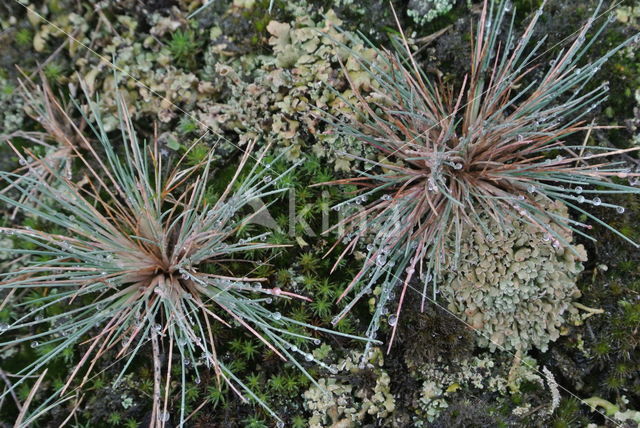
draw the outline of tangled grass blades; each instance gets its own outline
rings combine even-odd
[[[234,235],[256,215],[241,214],[248,203],[285,190],[273,187],[287,171],[272,179],[260,162],[268,148],[252,159],[252,144],[245,151],[236,172],[216,202],[209,206],[207,193],[212,155],[198,165],[181,168],[182,158],[172,169],[167,169],[156,137],[151,145],[138,140],[123,98],[118,97],[121,142],[117,151],[103,127],[97,105],[88,99],[88,110],[80,108],[84,122],[78,126],[48,90],[43,91],[44,100],[30,102],[43,122],[61,120],[71,128],[71,134],[64,132],[50,136],[73,152],[84,176],[80,181],[54,168],[28,150],[15,150],[23,165],[31,169],[28,175],[0,171],[0,177],[12,191],[0,194],[0,201],[39,221],[38,227],[1,227],[0,233],[13,236],[25,245],[9,251],[16,256],[27,256],[27,263],[1,275],[0,289],[9,291],[3,305],[10,299],[14,308],[37,308],[0,327],[3,348],[27,342],[42,355],[18,373],[24,377],[14,384],[15,388],[42,369],[68,347],[77,346],[84,351],[63,386],[31,414],[31,421],[74,388],[79,389],[88,381],[99,359],[108,354],[110,361],[122,361],[121,370],[113,384],[118,383],[136,356],[151,343],[154,366],[152,425],[163,426],[169,418],[169,382],[173,363],[182,368],[180,422],[185,421],[185,376],[189,369],[198,380],[203,367],[214,369],[218,381],[226,381],[240,395],[242,390],[278,418],[274,413],[225,366],[216,353],[214,322],[230,328],[232,323],[246,328],[282,359],[290,362],[309,376],[298,359],[315,360],[312,355],[298,348],[289,340],[294,337],[317,342],[311,335],[290,331],[292,326],[330,332],[280,315],[266,308],[272,298],[308,299],[292,292],[261,286],[265,279],[236,275],[228,269],[232,261],[242,261],[244,253],[277,246],[267,242],[268,232],[236,241]],[[60,302],[69,304],[62,313],[49,310]],[[84,136],[83,126],[92,129],[95,139]],[[166,355],[167,362],[162,366],[160,354]]]
[[[340,239],[348,244],[339,259],[368,243],[364,264],[340,298],[356,290],[355,296],[335,318],[336,323],[366,294],[381,286],[374,315],[367,332],[369,337],[374,337],[397,289],[400,293],[396,313],[388,318],[392,327],[391,346],[407,288],[412,280],[422,282],[423,296],[429,291],[436,298],[438,281],[445,268],[455,268],[463,229],[471,227],[485,235],[487,242],[495,239],[479,213],[485,213],[501,226],[501,234],[507,230],[511,219],[522,219],[544,232],[546,241],[557,248],[572,246],[544,220],[549,216],[560,228],[591,239],[584,230],[592,227],[570,218],[546,212],[541,201],[558,201],[629,241],[626,237],[589,212],[587,205],[608,207],[623,212],[624,208],[605,202],[606,196],[613,193],[639,193],[637,188],[614,182],[611,178],[636,176],[618,159],[626,150],[566,142],[574,134],[603,127],[586,124],[585,115],[607,98],[607,84],[585,89],[604,62],[625,46],[640,41],[639,36],[632,37],[596,60],[581,66],[580,62],[607,24],[597,8],[568,44],[547,64],[535,63],[544,40],[533,41],[531,36],[545,4],[536,12],[521,36],[516,36],[513,23],[515,14],[507,2],[485,1],[472,42],[470,72],[458,86],[433,81],[420,67],[404,35],[395,42],[395,51],[377,49],[377,57],[372,61],[353,53],[375,83],[373,93],[364,94],[355,81],[350,84],[358,102],[352,103],[343,98],[353,112],[346,118],[325,116],[342,136],[362,141],[376,148],[382,160],[359,158],[366,166],[359,176],[331,182],[358,186],[354,197],[334,207],[338,211],[345,205],[351,210],[336,227],[345,227]],[[446,243],[453,243],[453,255],[445,251]]]

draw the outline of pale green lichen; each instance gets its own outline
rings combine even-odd
[[[16,88],[11,82],[0,74],[0,135],[7,135],[20,130],[23,126],[25,115],[23,108],[23,100],[17,93]]]
[[[218,142],[218,136],[236,134],[238,139],[231,138],[232,146],[243,146],[248,141],[258,140],[259,145],[273,144],[280,149],[287,149],[287,157],[292,160],[300,157],[303,151],[313,151],[316,156],[327,159],[336,170],[349,171],[356,162],[345,153],[362,157],[372,157],[373,149],[359,142],[325,133],[326,126],[321,117],[320,109],[336,116],[348,111],[344,100],[356,101],[345,76],[345,71],[366,96],[375,84],[354,58],[374,59],[375,51],[366,47],[354,36],[335,29],[342,23],[332,11],[327,12],[322,20],[315,22],[299,8],[288,8],[299,13],[292,22],[271,21],[267,27],[271,52],[264,55],[239,54],[221,33],[220,27],[209,28],[210,44],[198,39],[205,48],[204,63],[197,74],[176,66],[166,40],[171,32],[186,28],[184,18],[176,9],[169,17],[155,13],[145,18],[151,26],[148,34],[139,32],[137,20],[130,16],[116,14],[110,21],[116,34],[103,27],[90,34],[87,18],[77,15],[45,16],[51,23],[33,18],[40,50],[50,49],[63,41],[64,31],[74,33],[77,40],[91,46],[97,55],[78,55],[80,43],[69,42],[69,56],[78,56],[73,66],[77,73],[65,77],[75,92],[81,78],[91,95],[99,95],[98,101],[106,130],[115,130],[116,88],[122,93],[133,119],[158,119],[162,131],[167,131],[170,123],[187,114],[199,123],[199,137],[208,127],[210,132],[201,142],[211,144]],[[222,152],[228,152],[236,147],[226,147]],[[117,67],[117,74],[107,60]],[[253,7],[245,4],[244,9]]]
[[[545,351],[549,342],[557,339],[560,334],[560,328],[568,314],[577,311],[570,303],[581,295],[575,284],[577,276],[584,268],[580,262],[586,260],[586,253],[581,244],[568,248],[555,248],[540,229],[521,220],[513,219],[508,233],[500,233],[500,227],[484,215],[495,241],[489,242],[483,233],[469,228],[463,235],[457,267],[451,267],[445,277],[443,293],[450,309],[479,332],[478,343],[493,350],[497,347],[507,350],[525,350],[533,346]],[[558,202],[547,203],[547,211],[562,216],[568,216],[567,207]],[[553,226],[569,243],[572,239],[571,235]]]
[[[633,146],[640,146],[640,88],[635,91],[634,95],[636,103],[636,106],[633,107],[633,118],[628,120],[628,126],[630,130],[633,134],[632,141]],[[639,183],[639,179],[632,180],[637,184]]]
[[[368,415],[374,416],[377,420],[387,418],[395,409],[395,400],[390,391],[390,377],[382,368],[384,362],[381,349],[374,348],[366,364],[362,364],[362,354],[354,351],[347,357],[338,362],[336,374],[329,377],[318,379],[319,386],[313,386],[303,394],[304,406],[312,415],[308,422],[310,427],[315,428],[331,426],[360,426]],[[372,371],[375,376],[375,385],[372,387],[351,385],[347,380],[363,374],[365,370]]]
[[[353,51],[363,58],[374,60],[375,52],[352,40],[335,28],[342,22],[330,11],[323,22],[315,23],[307,16],[300,16],[292,23],[272,21],[267,26],[272,54],[249,58],[245,55],[241,61],[225,59],[227,42],[210,46],[205,59],[209,63],[208,72],[212,79],[224,78],[230,96],[222,103],[200,103],[199,119],[218,132],[232,131],[239,135],[241,145],[250,140],[273,142],[277,146],[290,148],[287,155],[290,159],[297,159],[305,148],[311,146],[315,154],[332,162],[336,170],[350,170],[350,162],[347,157],[335,154],[342,151],[361,156],[370,155],[371,150],[357,142],[322,133],[324,126],[319,109],[337,116],[348,109],[333,88],[349,87],[340,62],[351,79],[366,93],[375,85],[354,59]],[[351,89],[344,89],[338,94],[348,100],[356,100]],[[340,47],[340,42],[349,48]]]
[[[424,421],[432,422],[437,418],[441,411],[448,407],[448,398],[455,394],[460,388],[468,388],[483,389],[491,385],[491,390],[502,392],[506,390],[507,382],[503,377],[489,377],[490,372],[496,364],[491,357],[475,357],[467,360],[446,362],[440,357],[437,362],[425,364],[419,371],[421,378],[425,379],[422,385],[418,407],[420,411],[419,416],[416,420],[416,426],[422,426]]]
[[[115,93],[116,87],[122,93],[134,119],[150,117],[164,123],[170,122],[181,113],[193,109],[198,101],[210,99],[215,90],[208,82],[201,81],[196,75],[175,66],[168,46],[159,37],[185,24],[180,17],[169,17],[153,14],[146,19],[153,25],[146,36],[138,31],[138,22],[134,17],[126,15],[115,15],[110,21],[111,29],[103,26],[89,36],[89,24],[86,17],[72,13],[48,17],[51,23],[36,18],[33,23],[36,28],[34,47],[36,51],[44,51],[48,45],[54,46],[66,40],[66,33],[74,35],[74,40],[69,41],[68,53],[71,58],[78,57],[73,65],[76,72],[66,77],[74,89],[78,87],[80,79],[87,87],[90,95],[100,95],[98,102],[104,121],[103,125],[108,132],[118,126],[115,119],[117,110]],[[85,46],[92,46],[94,54],[84,55]],[[114,73],[114,65],[117,71],[117,77]]]
[[[6,260],[10,257],[11,253],[10,249],[11,250],[14,248],[12,239],[8,238],[4,238],[0,239],[0,260]]]
[[[422,25],[427,23],[449,12],[455,3],[453,0],[410,0],[408,6],[407,15],[411,17],[417,24]]]
[[[532,357],[526,357],[521,361],[513,362],[508,358],[501,358],[486,353],[472,358],[447,360],[440,356],[436,361],[424,364],[415,374],[417,378],[423,380],[419,398],[416,404],[417,413],[413,423],[417,427],[425,427],[434,422],[458,395],[465,391],[474,394],[480,394],[484,391],[490,391],[505,396],[518,391],[523,382],[529,382],[544,387],[543,377],[539,375],[537,362]]]

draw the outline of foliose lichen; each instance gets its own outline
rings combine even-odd
[[[410,0],[407,11],[407,15],[411,17],[416,24],[423,25],[439,17],[448,13],[452,8],[456,1],[448,0]]]
[[[499,347],[505,350],[525,350],[533,346],[545,351],[549,342],[557,339],[560,334],[560,329],[568,314],[577,311],[570,303],[581,295],[576,285],[576,277],[583,269],[582,262],[588,259],[583,245],[575,245],[565,248],[553,244],[548,234],[537,227],[519,219],[512,219],[508,232],[502,233],[501,228],[486,215],[483,216],[494,239],[491,243],[484,234],[470,228],[463,234],[457,266],[452,265],[445,277],[442,291],[450,309],[480,333],[477,337],[479,345],[494,350]],[[566,207],[559,202],[546,203],[548,212],[565,217],[569,214]],[[555,232],[561,234],[568,243],[572,242],[572,236],[553,224]]]
[[[324,123],[319,111],[323,110],[333,115],[338,115],[347,110],[344,102],[356,99],[348,84],[345,73],[367,94],[375,85],[351,53],[356,52],[361,57],[374,60],[375,52],[335,28],[342,23],[331,10],[322,22],[316,23],[307,16],[300,16],[292,23],[272,21],[267,25],[271,54],[240,61],[231,61],[222,57],[231,53],[225,51],[226,44],[211,46],[205,57],[210,69],[223,78],[229,94],[222,103],[200,103],[199,119],[208,126],[220,133],[233,132],[239,135],[240,146],[249,140],[258,139],[266,143],[273,143],[281,148],[289,146],[288,158],[297,160],[304,148],[311,148],[318,157],[327,158],[337,170],[348,170],[351,162],[346,156],[336,153],[347,152],[361,156],[369,155],[363,145],[351,140],[324,133]]]
[[[636,146],[640,146],[640,88],[635,90],[634,96],[636,104],[633,108],[633,116],[626,121],[627,127],[632,134],[632,145]],[[638,185],[638,179],[632,180]]]
[[[419,414],[415,421],[417,425],[422,426],[424,421],[432,422],[439,416],[440,412],[448,407],[448,397],[455,393],[459,388],[468,388],[483,389],[488,387],[496,391],[505,391],[507,383],[503,377],[492,377],[491,372],[496,364],[491,357],[484,357],[476,357],[466,360],[455,360],[448,362],[441,358],[434,362],[425,364],[420,370],[420,377],[425,379],[422,385],[418,406]]]
[[[7,135],[19,130],[22,129],[24,119],[26,115],[23,109],[23,102],[21,97],[17,95],[16,87],[7,78],[3,77],[0,69],[0,135]]]
[[[379,420],[390,416],[395,409],[395,399],[391,393],[390,388],[391,379],[387,373],[382,367],[384,362],[382,351],[378,348],[374,348],[366,364],[362,363],[362,353],[353,350],[350,355],[338,362],[336,374],[317,380],[320,387],[313,386],[303,394],[304,406],[312,415],[309,421],[309,427],[316,428],[330,426],[345,426],[362,425],[367,417]],[[360,377],[367,377],[371,382],[348,383],[347,379],[356,379]]]
[[[493,401],[508,404],[511,396],[520,394],[522,385],[527,384],[529,390],[545,391],[545,379],[535,359],[527,356],[521,358],[517,356],[513,361],[508,355],[497,356],[486,351],[476,356],[452,359],[440,357],[435,361],[425,364],[414,372],[414,376],[424,381],[415,405],[416,413],[414,420],[415,426],[430,426],[453,405],[459,404],[472,397],[479,397],[489,394]],[[538,394],[534,406],[538,407],[539,415],[550,416],[554,404],[550,393]],[[517,418],[522,411],[521,407],[512,407],[512,415]],[[497,414],[484,416],[499,416]]]
[[[29,18],[34,30],[33,47],[36,52],[49,52],[64,43],[68,44],[65,50],[72,62],[74,72],[61,77],[61,82],[70,84],[72,95],[76,92],[81,81],[86,85],[91,95],[100,94],[98,103],[104,118],[105,130],[113,130],[117,125],[114,117],[117,110],[115,92],[116,88],[122,93],[134,119],[149,118],[167,124],[181,113],[191,110],[199,100],[210,99],[215,90],[208,82],[202,81],[194,74],[175,65],[167,38],[171,32],[186,25],[186,21],[179,11],[169,16],[153,13],[146,16],[145,23],[152,27],[147,31],[139,31],[140,22],[136,18],[114,8],[104,3],[95,5],[97,13],[105,13],[104,8],[111,16],[108,25],[99,25],[94,30],[92,18],[74,13],[51,14],[48,10],[27,4],[39,14],[30,13]]]

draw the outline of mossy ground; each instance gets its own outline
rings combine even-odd
[[[65,100],[71,98],[69,83],[77,84],[76,70],[95,80],[97,89],[109,88],[107,68],[97,76],[89,74],[95,55],[76,43],[65,45],[65,37],[46,22],[50,21],[71,31],[76,27],[67,19],[73,12],[84,25],[73,36],[100,51],[121,37],[125,47],[138,43],[135,54],[121,62],[134,71],[146,51],[151,68],[166,67],[164,79],[146,82],[188,112],[194,107],[227,102],[232,89],[210,70],[212,60],[244,70],[252,68],[258,57],[271,55],[268,26],[272,20],[293,23],[305,13],[315,22],[321,22],[329,9],[334,9],[347,31],[360,30],[377,43],[386,43],[397,27],[386,1],[352,2],[341,0],[276,1],[270,13],[269,0],[218,2],[189,22],[184,18],[199,2],[183,0],[117,1],[95,15],[89,1],[44,0],[27,3],[48,21],[38,18],[17,3],[7,2],[0,5],[0,77],[5,89],[0,98],[2,124],[11,108],[18,112],[17,76],[42,72]],[[372,426],[515,426],[584,426],[588,423],[613,426],[566,391],[580,398],[599,397],[626,410],[640,410],[640,253],[601,227],[594,228],[596,243],[585,242],[590,259],[578,282],[584,306],[604,310],[569,327],[547,352],[529,351],[539,367],[549,368],[563,389],[560,405],[551,416],[541,411],[551,399],[547,386],[531,379],[522,381],[517,389],[506,393],[470,385],[450,386],[445,395],[449,406],[430,421],[420,403],[423,380],[418,373],[420,365],[480,355],[487,352],[476,348],[472,330],[432,304],[421,314],[418,304],[406,304],[401,332],[382,369],[391,377],[390,388],[397,407],[392,415],[383,419],[367,414],[357,423]],[[321,234],[324,224],[336,222],[337,212],[324,219],[328,207],[344,198],[347,188],[309,186],[343,176],[327,158],[310,154],[310,148],[325,128],[300,130],[303,164],[280,183],[295,191],[294,209],[298,218],[291,229],[289,214],[289,193],[277,199],[269,210],[279,229],[268,239],[293,246],[254,256],[258,275],[268,278],[270,284],[314,297],[314,303],[277,303],[280,313],[325,328],[345,303],[335,301],[358,269],[358,261],[351,259],[330,273],[341,247],[325,257],[336,236]],[[242,329],[220,329],[217,336],[220,357],[280,415],[286,415],[287,426],[305,427],[310,416],[301,397],[310,384],[293,366],[281,363],[267,347]],[[109,382],[121,367],[102,359],[74,417],[73,426],[145,426],[148,422],[153,380],[151,362],[139,360],[129,369],[132,374],[115,390]],[[468,66],[468,31],[478,5],[471,1],[471,10],[460,0],[449,13],[423,25],[416,25],[407,14],[407,1],[392,1],[407,35],[425,36],[445,28],[453,29],[423,47],[420,57],[429,71],[443,70],[442,79],[459,83]],[[627,51],[614,57],[600,72],[600,80],[610,80],[611,98],[588,119],[622,127],[593,135],[594,142],[627,148],[635,135],[624,124],[636,102],[633,95],[640,86],[640,60],[637,53]],[[204,375],[199,383],[193,378],[187,380],[187,413],[199,410],[189,422],[190,426],[273,426],[273,422],[258,405],[244,403],[225,386],[219,386],[212,376]],[[179,110],[163,116],[165,107],[158,104],[137,113],[137,127],[150,138],[156,121],[171,159],[181,155],[203,132],[194,121]],[[594,1],[549,1],[548,11],[538,32],[549,36],[542,50],[552,55],[558,44],[586,19]],[[620,197],[612,202],[627,207],[624,215],[602,209],[601,217],[632,239],[640,240],[640,204],[636,197]],[[81,346],[67,351],[53,362],[35,401],[43,398],[63,382],[70,367],[81,358]],[[1,369],[9,374],[47,349],[23,345],[0,350]],[[232,175],[238,160],[238,149],[223,145],[218,148],[216,182],[211,184],[211,199],[223,189],[224,177]],[[597,57],[639,28],[616,20],[591,53]],[[335,327],[341,331],[361,335],[368,321],[371,306],[365,301]],[[323,334],[317,337],[332,347],[324,358],[335,361],[362,345]],[[366,370],[345,380],[368,396],[375,382]],[[198,164],[216,140],[207,136],[189,155],[189,164]],[[39,426],[58,426],[71,408],[61,406],[42,418]],[[7,170],[18,167],[17,159],[4,142],[0,147],[0,168]],[[520,27],[539,1],[518,0],[516,23]],[[18,413],[12,399],[6,398],[0,409],[0,421],[9,425]],[[32,219],[12,216],[1,206],[0,223],[29,225]],[[493,353],[506,378],[514,355]],[[0,311],[0,323],[30,309],[7,307]],[[127,89],[138,107],[146,102],[130,80]],[[222,130],[235,145],[242,139],[233,129]],[[29,384],[15,391],[22,402],[29,395]],[[37,129],[25,115],[20,127],[23,131]],[[330,374],[309,365],[309,372],[319,379]],[[289,164],[284,160],[272,165],[276,172],[285,170]],[[636,154],[621,160],[638,165]],[[168,30],[152,34],[165,20]],[[250,72],[238,77],[249,81]],[[28,142],[15,138],[19,146]],[[487,379],[494,375],[484,370]]]

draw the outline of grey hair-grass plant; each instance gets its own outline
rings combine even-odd
[[[167,168],[156,137],[151,144],[138,140],[123,97],[117,96],[120,136],[117,150],[102,125],[102,119],[96,103],[88,98],[85,108],[75,104],[83,116],[82,125],[77,125],[48,90],[41,93],[46,99],[29,104],[45,121],[57,118],[70,126],[72,132],[52,136],[72,150],[84,176],[79,181],[54,169],[27,149],[14,151],[25,166],[36,171],[26,175],[0,171],[0,178],[12,191],[0,194],[0,201],[28,216],[40,219],[42,227],[0,227],[0,233],[31,245],[8,250],[14,257],[32,257],[28,263],[0,276],[0,287],[15,310],[28,307],[32,310],[0,326],[1,349],[26,343],[35,348],[47,346],[47,352],[21,369],[14,388],[40,372],[68,346],[81,350],[81,356],[62,387],[31,413],[30,422],[89,381],[99,359],[108,354],[114,364],[121,360],[121,369],[113,384],[117,384],[141,350],[151,348],[154,384],[151,426],[164,426],[170,417],[168,406],[172,365],[178,364],[181,373],[180,424],[185,421],[185,387],[188,370],[199,380],[199,371],[212,369],[218,381],[227,382],[236,393],[248,395],[278,420],[278,416],[217,357],[214,322],[230,328],[233,324],[246,328],[284,361],[288,361],[310,377],[299,358],[329,368],[293,343],[301,339],[317,345],[319,340],[309,334],[290,331],[289,327],[301,327],[329,333],[333,331],[293,320],[267,308],[273,298],[310,300],[292,292],[262,286],[264,279],[251,277],[251,272],[238,276],[229,270],[230,262],[242,261],[244,253],[278,246],[267,242],[268,232],[238,240],[234,235],[257,214],[242,214],[251,202],[285,190],[273,187],[286,172],[271,178],[261,161],[269,147],[252,157],[253,144],[246,147],[236,171],[217,201],[210,206],[206,199],[213,151],[201,164],[181,169],[183,157],[171,168]],[[62,313],[47,311],[58,304],[69,304]],[[24,299],[28,291],[39,292],[37,299]],[[83,125],[93,130],[92,140],[81,129]],[[166,375],[161,360],[161,354],[166,356]],[[40,179],[43,169],[48,175],[47,180]],[[47,231],[57,227],[65,234]],[[67,141],[72,133],[76,141]]]
[[[18,184],[29,177],[47,181],[51,179],[53,170],[58,174],[71,175],[71,161],[73,157],[73,146],[78,142],[73,137],[68,126],[59,120],[59,115],[53,114],[53,107],[48,100],[52,99],[51,90],[43,74],[43,86],[36,86],[30,80],[20,81],[26,104],[26,112],[44,128],[45,132],[31,131],[32,132],[17,131],[9,135],[0,136],[0,141],[12,145],[11,140],[19,138],[34,144],[42,150],[44,154],[41,159],[37,161],[30,156],[20,158],[20,165],[15,172],[21,175],[14,185],[6,186],[0,190],[0,193],[5,194],[9,192]],[[31,199],[37,199],[37,186],[31,186]],[[20,203],[28,203],[28,195],[22,195],[19,200]],[[14,219],[18,211],[17,205],[13,211],[11,218]],[[39,114],[46,111],[45,115]]]
[[[350,82],[357,101],[342,100],[353,112],[345,117],[324,116],[338,134],[375,146],[383,160],[352,156],[366,164],[359,176],[331,182],[357,186],[356,195],[333,208],[356,208],[334,227],[345,227],[339,239],[347,244],[339,259],[367,243],[363,265],[339,299],[355,291],[355,296],[333,320],[335,324],[364,296],[379,286],[381,290],[366,336],[374,337],[398,289],[397,310],[387,318],[393,330],[389,344],[391,348],[407,289],[412,281],[422,284],[423,302],[428,292],[436,299],[438,283],[445,268],[455,269],[463,228],[472,228],[483,234],[489,244],[493,237],[479,213],[486,212],[507,233],[510,219],[521,219],[544,232],[545,241],[539,244],[573,248],[549,223],[589,239],[590,225],[545,211],[542,201],[558,201],[631,242],[628,238],[589,212],[588,205],[607,207],[622,213],[625,209],[602,200],[613,193],[640,193],[639,189],[615,182],[611,177],[636,177],[622,162],[611,158],[629,150],[580,144],[566,143],[565,138],[577,133],[605,127],[585,123],[585,115],[607,98],[607,84],[585,90],[597,71],[615,52],[640,39],[635,35],[596,60],[583,65],[579,63],[606,26],[610,17],[599,15],[601,5],[548,64],[535,63],[544,40],[532,41],[533,31],[543,11],[544,3],[518,38],[513,27],[515,14],[509,1],[486,1],[471,43],[471,70],[458,88],[432,79],[421,69],[403,33],[394,42],[394,50],[378,49],[374,61],[352,53],[375,83],[372,96],[367,100],[356,82]],[[444,250],[453,242],[453,255]],[[594,25],[596,31],[586,39]]]

